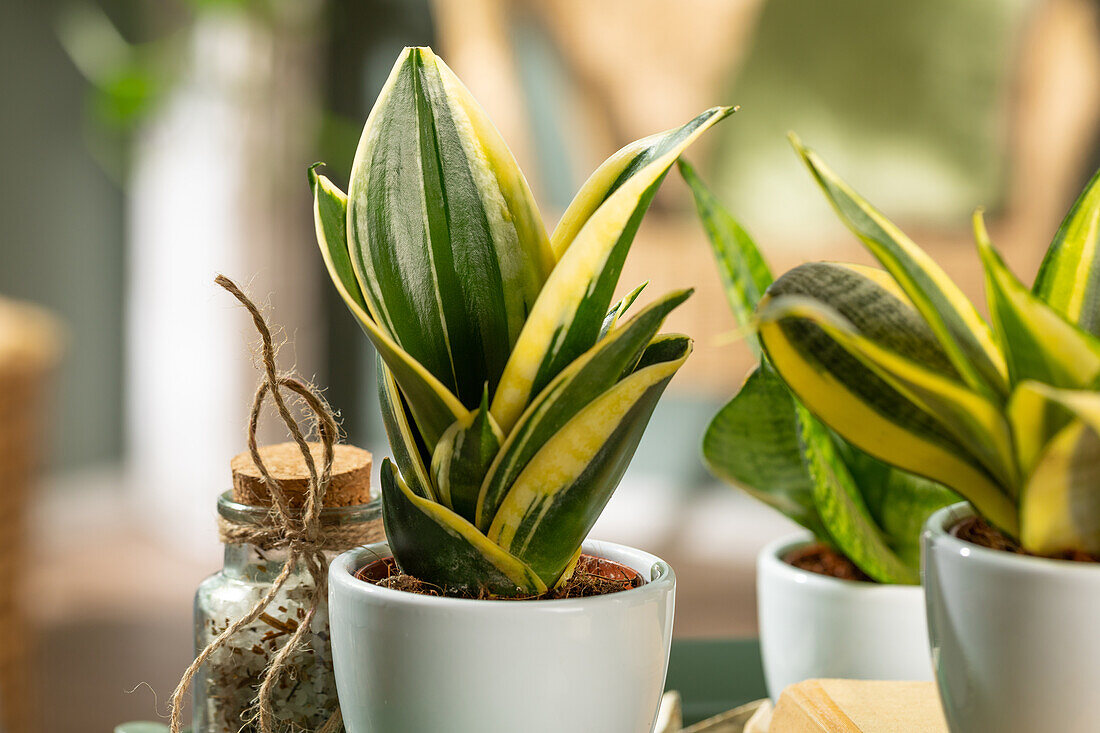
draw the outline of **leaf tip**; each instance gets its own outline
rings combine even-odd
[[[318,177],[317,169],[326,165],[321,161],[317,161],[310,165],[307,170],[307,175],[311,190],[315,190],[318,184]]]
[[[975,210],[972,216],[972,222],[973,232],[979,252],[984,260],[991,252],[992,248],[992,244],[984,219],[984,208],[978,206]]]

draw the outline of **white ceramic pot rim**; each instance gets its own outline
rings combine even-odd
[[[861,594],[867,596],[886,597],[912,594],[921,590],[919,585],[892,584],[842,579],[803,570],[787,563],[783,558],[792,551],[800,547],[814,542],[814,537],[809,532],[801,532],[776,539],[764,547],[760,556],[760,570],[805,586],[809,590],[816,590],[824,592],[842,592],[846,594]]]
[[[930,515],[925,525],[924,533],[926,541],[931,542],[963,557],[978,560],[985,564],[999,567],[1021,573],[1042,573],[1057,572],[1061,574],[1077,574],[1089,577],[1093,582],[1100,571],[1100,564],[1018,554],[984,547],[958,538],[949,532],[959,521],[977,515],[970,502],[961,502],[940,509]]]
[[[605,603],[616,603],[647,600],[653,595],[671,591],[675,586],[675,573],[669,565],[655,555],[621,544],[587,539],[581,546],[584,553],[626,565],[640,574],[644,582],[638,587],[603,595],[580,598],[519,601],[473,599],[430,596],[387,588],[360,580],[353,574],[369,562],[393,556],[386,541],[348,550],[334,559],[330,567],[329,582],[339,584],[353,593],[411,607],[430,607],[437,608],[449,606],[467,608],[479,605],[484,612],[514,613],[521,608],[562,611],[587,609]]]

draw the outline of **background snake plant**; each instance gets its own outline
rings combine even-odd
[[[624,259],[644,214],[667,171],[686,147],[733,110],[709,109],[681,127],[629,144],[605,161],[585,183],[549,237],[522,172],[485,113],[445,63],[424,47],[402,51],[366,122],[354,161],[347,196],[311,168],[318,241],[332,280],[377,351],[379,400],[394,457],[380,466],[384,519],[389,544],[403,572],[452,590],[498,596],[542,594],[567,578],[579,557],[580,546],[626,469],[660,394],[692,350],[688,336],[657,333],[666,315],[690,295],[690,291],[669,292],[628,320],[622,317],[641,289],[610,305]]]
[[[1033,286],[1029,289],[1009,270],[991,243],[979,210],[974,217],[974,232],[984,273],[990,326],[932,258],[825,166],[818,156],[792,137],[796,149],[839,215],[885,269],[819,262],[796,266],[768,288],[757,309],[759,339],[776,371],[812,413],[852,444],[885,462],[946,484],[971,502],[981,515],[1034,553],[1050,555],[1074,551],[1100,553],[1100,320],[1100,174],[1094,176],[1068,213],[1047,252]]]
[[[881,583],[919,583],[919,536],[924,520],[936,509],[959,500],[957,496],[940,484],[892,467],[868,455],[826,428],[792,395],[760,349],[756,336],[750,333],[746,337],[759,362],[735,396],[717,413],[705,432],[702,455],[712,473],[740,487],[811,531],[817,539],[840,550],[871,578]],[[694,194],[698,214],[707,233],[733,314],[742,328],[749,328],[756,304],[774,280],[770,269],[753,240],[685,161],[679,161],[679,169]]]

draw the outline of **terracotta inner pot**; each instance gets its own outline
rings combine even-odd
[[[594,596],[617,592],[640,586],[645,582],[640,573],[625,565],[603,558],[582,554],[571,579],[561,588],[540,596],[501,600],[512,600],[557,599]],[[374,584],[420,594],[466,598],[474,597],[467,594],[448,593],[437,586],[425,583],[403,573],[392,556],[373,561],[353,573],[357,579]]]

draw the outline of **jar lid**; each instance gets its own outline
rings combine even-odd
[[[371,498],[370,483],[372,454],[353,445],[335,445],[331,481],[323,503],[328,507],[349,506],[369,503]],[[259,447],[259,454],[269,473],[280,482],[292,508],[302,508],[309,485],[309,473],[299,446],[294,441]],[[256,506],[270,506],[272,502],[269,492],[248,451],[236,455],[231,462],[234,502]],[[323,444],[310,442],[309,447],[319,472],[323,469]]]

